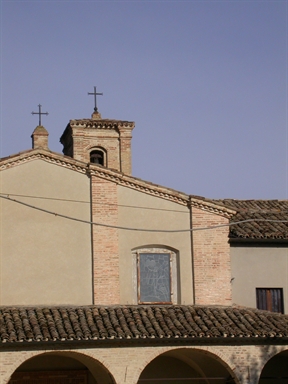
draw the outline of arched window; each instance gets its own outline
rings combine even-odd
[[[135,270],[137,285],[137,304],[150,304],[154,303],[163,304],[177,304],[179,299],[178,288],[179,283],[177,263],[177,253],[169,248],[150,246],[152,247],[144,247],[133,251],[135,266]]]
[[[90,162],[96,164],[98,164],[104,166],[105,164],[105,155],[104,151],[103,151],[99,149],[95,150],[92,150],[90,153]]]

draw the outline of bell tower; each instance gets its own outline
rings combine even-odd
[[[69,156],[75,159],[87,163],[91,162],[108,168],[117,170],[126,174],[131,175],[131,143],[132,133],[135,123],[127,121],[107,119],[102,119],[101,115],[98,111],[96,103],[96,87],[94,87],[95,107],[90,119],[70,120],[65,130],[60,139],[63,146],[63,151],[64,155]]]

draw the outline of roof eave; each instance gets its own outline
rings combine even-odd
[[[248,245],[259,246],[263,245],[268,246],[275,246],[275,245],[283,247],[288,245],[288,239],[286,238],[252,238],[230,237],[228,242],[232,245],[237,246],[237,245],[242,246]]]
[[[155,346],[177,346],[182,345],[194,347],[194,346],[231,345],[287,345],[288,341],[288,337],[284,336],[261,336],[241,337],[237,336],[233,337],[226,337],[222,336],[218,337],[209,337],[188,337],[154,338],[150,337],[144,338],[122,338],[109,338],[93,340],[80,340],[34,341],[36,340],[30,341],[4,342],[0,343],[0,350],[25,350],[29,349],[34,350],[57,349],[61,348],[62,350],[74,348],[84,349],[99,348],[110,348],[129,347],[137,345],[138,347]]]

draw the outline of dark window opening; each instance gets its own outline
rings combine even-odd
[[[283,296],[283,289],[281,288],[256,288],[256,292],[257,306],[258,309],[266,310],[274,312],[284,313]]]
[[[96,164],[98,164],[104,166],[104,153],[100,150],[94,150],[90,152],[90,162]]]

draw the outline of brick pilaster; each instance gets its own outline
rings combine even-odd
[[[204,305],[232,305],[231,273],[230,250],[228,240],[229,226],[219,228],[213,229],[207,229],[193,232],[193,245],[194,277],[195,299],[195,304]],[[229,223],[229,219],[197,208],[192,207],[192,224],[193,228],[204,228]]]
[[[122,128],[119,128],[120,136],[120,146],[121,172],[122,172],[128,175],[131,175],[132,170],[131,163],[131,139],[132,137],[131,132],[131,128],[127,129],[127,128],[120,127]]]
[[[120,300],[119,273],[118,229],[103,226],[93,225],[92,228],[93,255],[94,300],[94,304],[119,304]],[[93,222],[110,225],[118,225],[118,212],[117,185],[113,182],[102,179],[92,175],[91,178],[92,217]]]

